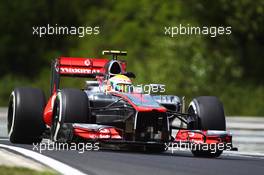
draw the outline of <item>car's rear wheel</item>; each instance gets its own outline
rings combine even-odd
[[[65,124],[70,123],[88,123],[90,120],[88,97],[87,96],[84,92],[77,89],[62,89],[57,95],[54,105],[53,112],[53,117],[51,129],[51,139],[54,141],[69,141],[71,135],[67,136],[64,132],[67,132],[69,134],[71,133],[66,131],[68,130],[67,129]]]
[[[43,119],[43,113],[46,103],[45,96],[42,90],[34,88],[27,88],[16,88],[11,94],[9,102],[8,111],[8,116],[7,125],[10,142],[15,143],[28,143],[41,142],[42,138],[41,137],[45,129],[45,125]]]
[[[224,109],[222,104],[217,97],[211,96],[203,96],[193,99],[189,106],[188,111],[188,113],[192,114],[195,116],[195,120],[189,124],[188,129],[207,130],[226,130],[226,123],[225,118]],[[204,150],[200,149],[198,150],[192,150],[192,152],[194,156],[203,157],[218,157],[222,154],[223,150],[221,150],[217,149],[213,151],[211,150]]]

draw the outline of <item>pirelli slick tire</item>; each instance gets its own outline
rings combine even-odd
[[[41,142],[42,138],[41,137],[46,127],[43,120],[43,113],[46,103],[45,96],[42,90],[34,88],[23,87],[25,88],[17,88],[12,92],[10,97],[8,109],[7,124],[9,138],[11,143],[17,143],[30,144],[36,142]]]
[[[192,150],[192,154],[196,157],[201,157],[214,158],[219,157],[223,152],[223,150],[215,150],[217,151],[209,150]]]
[[[51,139],[54,141],[63,142],[67,142],[71,139],[71,135],[67,136],[66,132],[71,133],[71,131],[68,132],[66,127],[65,126],[70,123],[89,123],[90,119],[89,118],[90,115],[89,108],[88,98],[85,92],[82,91],[77,89],[62,89],[62,90],[58,92],[54,105],[53,112],[53,116],[51,130]]]
[[[222,104],[217,97],[211,96],[202,96],[194,99],[192,101],[189,106],[188,111],[189,113],[197,115],[196,116],[196,124],[193,129],[206,130],[226,130],[226,123],[225,118],[224,109]]]
[[[194,99],[192,101],[189,106],[188,111],[188,113],[193,114],[194,114],[195,118],[195,122],[190,125],[192,126],[188,126],[189,129],[202,130],[220,130],[225,131],[226,129],[226,123],[225,118],[224,109],[222,104],[218,98],[213,96],[202,96]],[[213,150],[193,150],[192,152],[194,156],[203,157],[217,157],[221,155],[223,151],[221,150],[211,151]]]

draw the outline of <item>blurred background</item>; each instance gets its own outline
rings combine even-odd
[[[118,1],[108,0],[92,0],[86,1],[80,0],[70,1],[56,0],[30,0],[26,1],[14,0],[10,1],[0,0],[0,106],[7,106],[10,93],[15,86],[26,86],[41,87],[48,95],[50,84],[50,60],[60,56],[87,57],[102,57],[101,51],[106,49],[127,50],[129,55],[123,59],[128,60],[128,70],[137,74],[136,83],[158,83],[165,84],[167,93],[183,96],[190,100],[195,96],[208,95],[218,96],[224,104],[226,115],[239,115],[264,116],[264,51],[264,0],[238,0],[234,1],[222,0],[211,1],[207,0],[199,1],[161,1],[143,0],[139,1],[127,0]],[[62,26],[100,26],[100,35],[87,35],[83,38],[67,35],[58,35],[39,37],[33,34],[32,26],[48,26],[46,24]],[[223,35],[213,38],[206,35],[180,35],[172,38],[164,34],[164,26],[179,26],[179,24],[194,26],[232,26],[232,35]]]

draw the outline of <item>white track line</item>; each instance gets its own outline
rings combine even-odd
[[[24,155],[40,162],[54,169],[60,173],[66,175],[84,175],[86,174],[70,166],[56,160],[41,154],[36,152],[19,147],[12,146],[1,144],[0,143],[0,147],[9,149],[20,153]]]
[[[264,159],[264,153],[259,153],[247,152],[231,151],[226,151],[222,154],[224,155],[231,156],[248,157],[255,158]]]
[[[222,155],[226,156],[230,156],[245,157],[256,158],[260,159],[264,159],[264,153],[260,153],[248,152],[232,151],[224,151]],[[187,153],[187,152],[191,153],[191,151],[187,149],[182,149],[184,148],[172,150],[171,146],[166,152],[169,153],[174,154],[178,152],[179,153],[183,152]]]

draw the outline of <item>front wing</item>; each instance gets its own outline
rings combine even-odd
[[[228,131],[206,130],[208,131],[194,130],[179,129],[174,139],[171,139],[171,142],[166,143],[159,140],[147,141],[137,141],[125,140],[123,137],[123,130],[116,128],[116,127],[96,124],[92,124],[72,123],[74,124],[67,123],[63,128],[67,128],[60,132],[62,137],[64,137],[63,140],[69,140],[76,141],[76,140],[84,142],[99,142],[103,145],[107,145],[107,144],[111,145],[126,146],[130,145],[131,146],[143,146],[145,145],[160,146],[164,145],[165,148],[173,147],[177,146],[178,147],[186,147],[187,144],[191,148],[203,145],[208,145],[212,148],[220,145],[222,150],[231,150],[233,151],[238,149],[234,148],[232,144],[232,134]]]

